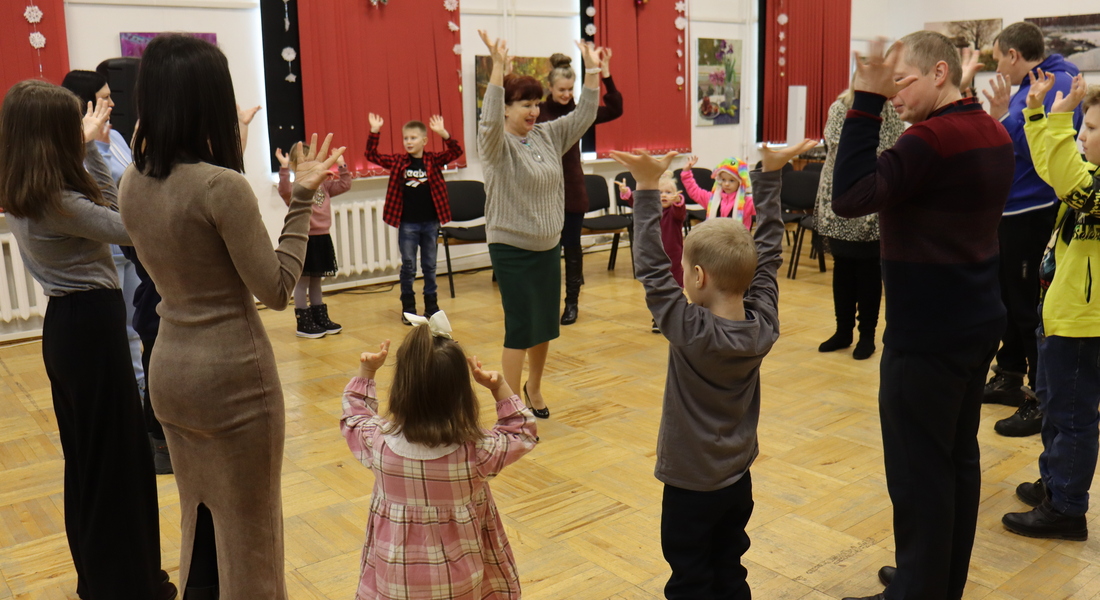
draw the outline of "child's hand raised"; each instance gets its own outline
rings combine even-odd
[[[500,372],[484,370],[482,364],[475,355],[467,358],[468,363],[475,381],[480,385],[492,391],[499,389],[506,382]]]
[[[429,128],[434,132],[442,137],[447,140],[450,136],[445,127],[443,117],[440,115],[433,115],[430,119],[429,124]]]
[[[109,118],[112,109],[106,99],[98,98],[94,107],[91,101],[88,102],[86,112],[82,122],[83,139],[85,143],[89,142],[98,138],[101,134]]]
[[[378,133],[384,125],[384,120],[381,116],[374,113],[369,113],[369,121],[371,133]]]
[[[281,148],[276,148],[275,156],[281,167],[282,168],[289,168],[289,156],[282,152]]]
[[[388,353],[390,344],[390,340],[387,339],[379,345],[380,351],[375,353],[367,352],[360,353],[360,377],[367,379],[372,379],[377,370],[384,366]]]
[[[767,172],[780,170],[793,158],[815,147],[819,143],[815,140],[807,139],[798,144],[789,145],[780,149],[773,149],[765,145],[760,148],[761,155],[762,171]]]
[[[698,162],[698,156],[694,155],[690,155],[686,164],[685,165],[684,169],[689,170],[695,167]]]
[[[1078,74],[1073,79],[1069,95],[1064,97],[1061,91],[1057,92],[1051,108],[1051,113],[1072,113],[1088,93],[1088,87],[1082,75]]]
[[[638,190],[658,190],[660,176],[668,169],[674,159],[678,154],[674,152],[670,152],[659,158],[652,157],[645,149],[630,153],[615,151],[611,151],[612,158],[627,168],[635,178]]]
[[[331,175],[330,170],[345,150],[345,146],[329,151],[332,138],[332,134],[329,132],[319,150],[317,144],[317,134],[312,135],[309,152],[303,154],[301,144],[296,144],[298,155],[295,176],[295,182],[306,189],[315,190]]]

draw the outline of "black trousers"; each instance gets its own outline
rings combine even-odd
[[[750,473],[746,472],[739,481],[723,489],[706,492],[691,491],[665,484],[662,505],[661,536],[663,556],[672,568],[672,575],[665,587],[665,597],[670,600],[751,600],[751,594],[746,580],[747,570],[741,565],[741,558],[749,548],[750,540],[745,530],[754,506]]]
[[[869,245],[874,249],[865,256],[856,256],[834,251],[833,289],[834,308],[838,332],[851,332],[856,323],[858,308],[859,330],[861,337],[866,336],[873,340],[879,319],[882,297],[881,261],[878,255],[878,241],[873,242],[846,242],[845,245]],[[830,239],[830,246],[836,248],[840,246],[836,241]]]
[[[153,464],[126,334],[126,311],[121,290],[94,290],[50,298],[43,326],[43,356],[52,391],[54,405],[65,461],[64,501],[66,532],[78,579],[77,591],[82,600],[127,599],[153,599],[160,586],[160,542],[158,498]]]
[[[880,414],[887,485],[894,509],[897,574],[886,591],[887,600],[961,599],[967,576],[977,521],[981,479],[980,456],[977,436],[985,377],[998,343],[993,339],[947,345],[938,353],[901,352],[887,346],[880,361]]]
[[[1040,289],[1038,279],[1039,264],[1054,227],[1058,209],[1056,206],[1017,215],[1003,217],[999,226],[1000,266],[1000,276],[1002,299],[1007,309],[1008,319],[1001,347],[996,356],[997,365],[1005,370],[1027,374],[1030,386],[1035,387],[1037,348],[1036,330],[1040,320],[1037,310]]]

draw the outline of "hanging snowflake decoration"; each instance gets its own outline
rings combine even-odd
[[[786,52],[786,46],[780,46],[779,49],[779,53],[781,54],[785,54]]]
[[[778,35],[779,40],[785,40],[786,36],[786,33],[782,31],[780,31]]]
[[[297,58],[297,54],[294,48],[287,46],[282,50],[281,55],[282,59],[288,63],[288,74],[285,78],[286,81],[292,83],[296,82],[297,76],[293,73],[292,62]]]
[[[459,55],[463,54],[462,53],[462,47],[460,44],[456,44],[453,49],[454,54]]]
[[[585,28],[585,33],[589,36],[593,36],[596,34],[597,30],[596,26],[590,22]]]
[[[675,81],[678,86],[682,86],[684,84],[685,80],[683,76],[677,76],[676,80]]]
[[[682,58],[683,56],[683,50],[681,49],[677,49],[676,52],[677,56]]]
[[[679,44],[683,44],[684,42],[683,37],[678,35],[677,40]]]
[[[40,22],[43,16],[43,13],[40,8],[33,4],[26,7],[24,14],[25,19],[32,24],[36,24]]]
[[[683,0],[681,0],[675,3],[675,10],[680,13],[686,13],[686,2]]]
[[[35,31],[29,35],[29,42],[32,47],[37,50],[41,49],[45,46],[46,42],[46,38],[42,33]]]
[[[458,0],[444,0],[444,8],[448,11],[453,12],[458,9],[459,4]]]
[[[778,64],[781,66],[785,66],[786,64],[786,60],[784,57],[780,57],[778,60]]]
[[[289,73],[285,78],[286,81],[292,83],[296,82],[297,78],[295,74],[291,73]]]
[[[454,21],[449,21],[447,25],[449,30],[453,32],[458,32],[460,29],[459,25],[453,22]]]
[[[776,18],[777,22],[781,25],[786,25],[789,21],[789,16],[785,13],[781,13]]]
[[[296,52],[294,48],[287,46],[282,51],[281,56],[285,61],[290,62],[294,61],[297,56]]]
[[[687,20],[684,16],[680,16],[675,19],[674,23],[675,27],[679,30],[684,30],[687,25]]]
[[[593,17],[596,15],[597,11],[595,7],[593,6],[589,6],[586,10],[586,15],[589,17]]]

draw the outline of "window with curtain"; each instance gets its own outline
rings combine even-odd
[[[769,142],[786,142],[788,86],[803,85],[807,87],[806,137],[821,139],[829,107],[849,85],[850,71],[850,43],[851,0],[761,0],[765,5],[762,38],[762,71],[764,78],[762,93],[762,140]]]
[[[5,17],[0,22],[0,55],[3,59],[0,63],[0,94],[5,94],[12,85],[25,79],[42,79],[59,85],[69,70],[64,0],[0,0]],[[42,45],[38,49],[31,44]]]
[[[686,25],[686,18],[676,10],[677,0],[654,0],[641,4],[628,0],[593,0],[587,4],[595,8],[593,23],[596,28],[594,40],[597,45],[610,47],[614,51],[610,71],[624,99],[624,114],[620,119],[597,126],[596,150],[599,157],[607,157],[610,150],[629,150],[643,147],[653,153],[664,153],[669,151],[688,152],[691,146],[691,118],[689,70],[685,58],[691,42],[686,29],[677,29],[677,22]]]
[[[450,136],[463,141],[463,128],[459,45],[457,3],[434,2],[426,3],[405,0],[374,4],[365,0],[361,2],[303,2],[298,7],[302,93],[306,133],[334,133],[334,144],[349,147],[344,158],[358,176],[382,175],[384,170],[368,162],[363,155],[370,130],[368,113],[373,112],[386,119],[381,134],[380,153],[402,153],[401,126],[412,119],[426,123],[433,114],[443,115]],[[444,143],[432,132],[427,151],[441,151]],[[466,166],[465,155],[450,166]]]

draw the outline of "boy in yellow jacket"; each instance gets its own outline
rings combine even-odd
[[[1024,129],[1037,173],[1052,187],[1062,202],[1053,234],[1040,268],[1040,279],[1043,290],[1036,391],[1044,417],[1041,432],[1044,449],[1039,459],[1040,480],[1018,485],[1017,498],[1035,508],[1027,512],[1006,514],[1001,521],[1008,530],[1024,536],[1084,541],[1088,537],[1086,519],[1090,487],[1097,464],[1100,393],[1100,280],[1100,219],[1100,178],[1096,169],[1100,161],[1100,86],[1087,87],[1078,74],[1067,97],[1059,91],[1048,116],[1042,102],[1055,80],[1040,70],[1033,78],[1024,113]],[[1081,102],[1084,121],[1079,138],[1085,150],[1085,161],[1078,151],[1072,119],[1077,104]]]

